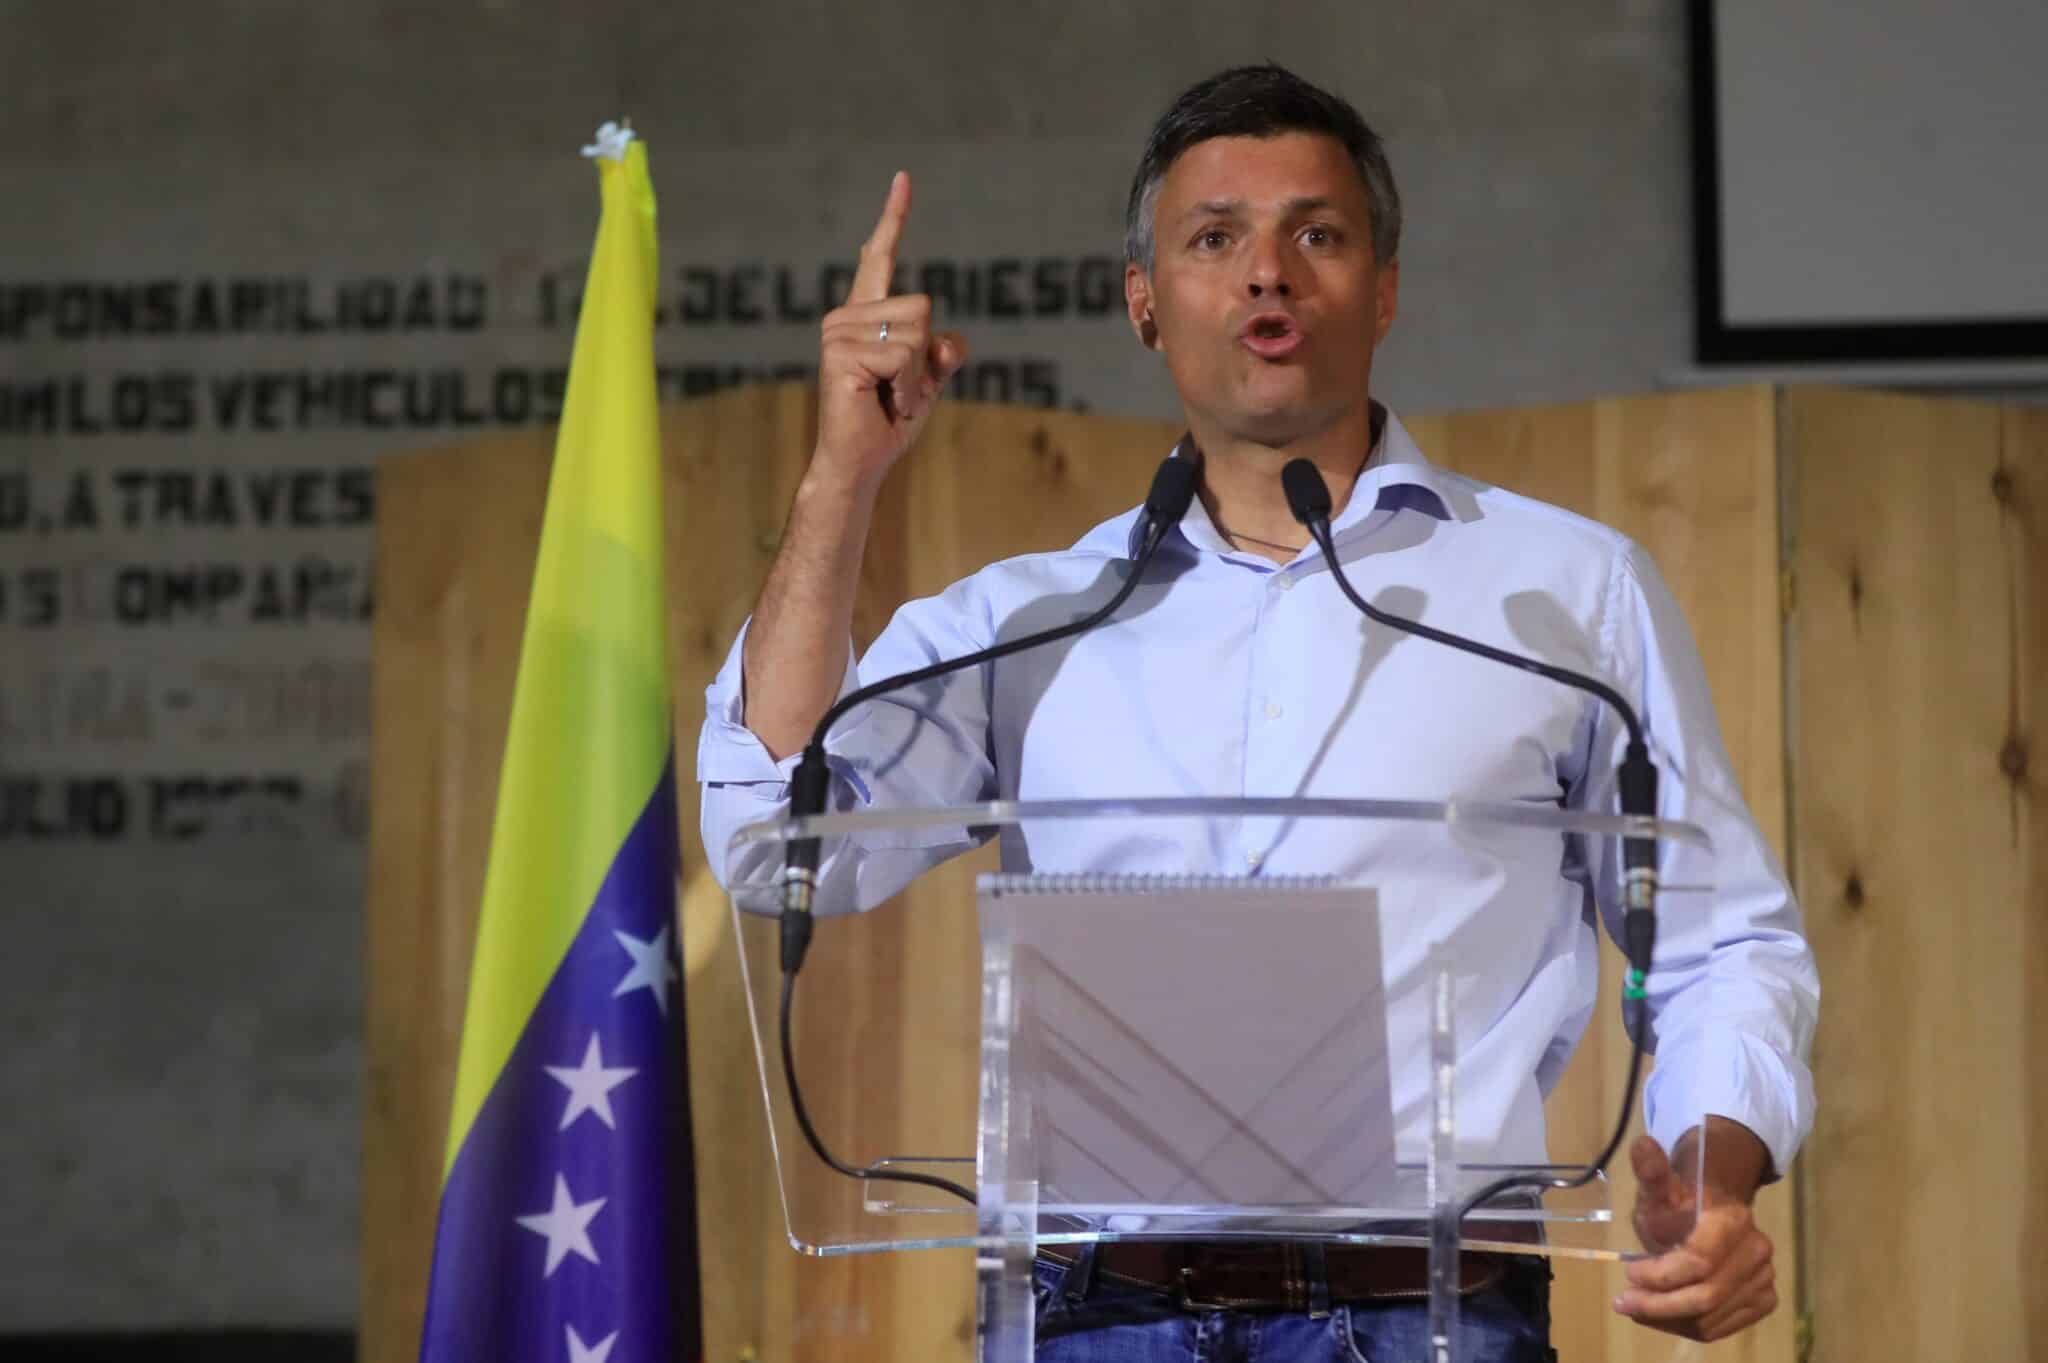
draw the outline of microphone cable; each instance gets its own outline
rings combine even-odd
[[[1332,503],[1321,473],[1310,460],[1298,457],[1282,469],[1282,483],[1292,514],[1307,528],[1322,551],[1339,589],[1361,613],[1378,624],[1531,673],[1594,695],[1618,713],[1630,735],[1619,773],[1621,813],[1654,819],[1657,802],[1657,776],[1638,715],[1617,690],[1596,678],[1399,617],[1372,606],[1355,591],[1338,559],[1329,522]],[[1618,1121],[1603,1151],[1591,1162],[1566,1175],[1511,1174],[1484,1185],[1460,1204],[1458,1222],[1495,1197],[1517,1190],[1560,1191],[1578,1188],[1601,1176],[1627,1132],[1640,1079],[1648,1023],[1646,983],[1654,951],[1657,880],[1656,839],[1623,836],[1624,902],[1623,946],[1629,965],[1623,988],[1624,1006],[1633,1009],[1631,1056]]]
[[[1144,532],[1129,575],[1107,603],[1079,620],[880,680],[849,693],[829,708],[819,721],[791,779],[791,819],[822,814],[830,786],[824,743],[832,726],[850,710],[880,695],[1083,633],[1109,619],[1129,599],[1166,534],[1182,519],[1193,499],[1198,471],[1194,459],[1177,457],[1193,443],[1185,438],[1157,469],[1142,511]],[[781,988],[779,1030],[784,1075],[793,1113],[808,1144],[819,1159],[838,1173],[859,1180],[896,1182],[932,1187],[977,1205],[977,1194],[960,1184],[936,1175],[849,1165],[832,1154],[816,1131],[801,1094],[794,1054],[792,1014],[795,980],[805,958],[814,928],[813,906],[820,853],[819,837],[791,838],[786,847],[780,922]]]

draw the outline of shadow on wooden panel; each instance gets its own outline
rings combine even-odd
[[[415,1355],[446,1111],[497,767],[542,501],[549,441],[537,434],[389,462],[381,471],[371,898],[371,1102],[366,1131],[363,1357],[393,1361]],[[847,1360],[966,1356],[971,1330],[971,1265],[965,1254],[913,1254],[831,1263],[799,1259],[785,1244],[725,909],[697,842],[692,753],[705,686],[722,662],[767,570],[814,435],[814,403],[805,388],[748,389],[664,412],[671,652],[686,853],[683,920],[709,1357]],[[1774,834],[1783,823],[1777,677],[1775,486],[1765,390],[1416,420],[1416,434],[1441,462],[1621,526],[1658,556],[1698,631],[1740,776],[1762,823]],[[1137,501],[1177,427],[1020,409],[947,405],[888,487],[863,572],[856,634],[868,639],[907,595],[929,593],[996,557],[1062,547]],[[952,930],[894,942],[895,980],[843,983],[805,998],[813,1018],[871,1009],[869,990],[941,980],[926,1029],[860,1055],[862,1081],[892,1095],[909,1120],[972,1131],[976,951],[967,866],[953,866],[909,892]],[[1597,1269],[1560,1281],[1559,1342],[1584,1357],[1673,1357],[1672,1343],[1612,1320]],[[1597,1130],[1610,1120],[1623,1057],[1611,997],[1587,1040],[1594,1078],[1551,1104],[1560,1131]],[[1789,1324],[1780,1320],[1732,1356],[1789,1358]]]

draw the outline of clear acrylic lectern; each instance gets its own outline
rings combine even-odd
[[[1627,1171],[1627,1141],[1645,1127],[1696,1167],[1705,1154],[1703,1094],[1740,1065],[1710,1025],[1715,914],[1709,838],[1696,825],[1572,813],[1550,804],[1261,799],[1134,799],[992,804],[921,811],[867,811],[751,824],[726,848],[726,870],[787,1232],[797,1250],[817,1256],[971,1245],[979,1263],[978,1359],[1022,1363],[1034,1352],[1034,1258],[1041,1248],[1134,1239],[1412,1245],[1428,1251],[1435,1363],[1457,1356],[1457,1257],[1462,1249],[1611,1260],[1646,1251],[1605,1176],[1564,1191],[1521,1186],[1467,1205],[1504,1176],[1569,1177],[1602,1152],[1620,1115],[1630,1058],[1621,1018],[1589,1007],[1599,978],[1626,970],[1599,919],[1618,925],[1619,838],[1655,836],[1663,872],[1656,957],[1645,984],[1666,1063],[1701,1083],[1645,1075],[1611,1171]],[[810,1119],[836,1157],[869,1173],[853,1179],[828,1169],[806,1145],[785,1083],[777,925],[785,844],[798,836],[822,840],[816,934],[795,991],[793,1066]],[[1650,1220],[1660,1247],[1684,1238],[1691,1212],[1680,1206]],[[991,841],[996,865],[968,881],[973,863],[923,871]],[[884,1177],[906,1171],[935,1176],[974,1198]]]

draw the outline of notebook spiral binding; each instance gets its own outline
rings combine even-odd
[[[1348,882],[1337,875],[1265,876],[1250,877],[1215,874],[1078,872],[1074,873],[986,873],[977,878],[977,890],[985,896],[1136,894],[1196,894],[1208,892],[1240,892],[1248,888],[1285,892],[1340,888]]]

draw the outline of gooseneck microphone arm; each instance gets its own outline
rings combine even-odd
[[[856,689],[832,705],[821,718],[799,760],[791,781],[790,818],[802,818],[822,814],[831,788],[824,743],[834,724],[854,708],[887,693],[1077,635],[1104,623],[1129,599],[1166,534],[1183,518],[1193,499],[1199,469],[1194,459],[1177,457],[1193,444],[1186,440],[1157,469],[1141,513],[1143,530],[1129,575],[1107,603],[1079,620],[905,672]],[[793,1055],[791,1015],[795,980],[805,958],[814,927],[813,908],[821,846],[818,836],[789,839],[781,888],[780,942],[781,972],[780,1033],[784,1074],[794,1115],[808,1144],[821,1160],[837,1172],[856,1179],[910,1183],[938,1188],[973,1204],[975,1193],[948,1179],[912,1172],[887,1172],[844,1164],[826,1148],[814,1127],[802,1099]]]
[[[886,678],[854,690],[831,706],[820,719],[792,775],[790,817],[797,818],[823,813],[830,786],[825,747],[826,737],[839,719],[859,705],[890,692],[1080,634],[1104,622],[1124,604],[1143,577],[1144,570],[1167,533],[1182,519],[1193,499],[1198,468],[1192,459],[1170,456],[1157,469],[1142,512],[1144,529],[1130,574],[1108,603],[1079,620]],[[783,885],[783,970],[799,969],[810,933],[810,910],[815,891],[821,840],[813,837],[791,839],[787,846]]]
[[[1312,462],[1304,458],[1291,461],[1282,469],[1282,482],[1291,512],[1313,535],[1341,592],[1363,614],[1375,623],[1567,685],[1597,697],[1618,713],[1629,735],[1618,777],[1621,810],[1624,815],[1655,818],[1658,778],[1638,715],[1618,691],[1599,679],[1394,615],[1372,606],[1351,585],[1337,554],[1329,522],[1332,504],[1323,476]],[[1646,982],[1654,953],[1657,876],[1656,840],[1652,837],[1623,836],[1623,948],[1630,965],[1624,987],[1624,1002],[1633,1005],[1634,1019],[1631,1059],[1618,1123],[1603,1152],[1576,1174],[1563,1176],[1513,1175],[1492,1182],[1465,1199],[1459,1219],[1503,1193],[1523,1188],[1558,1190],[1581,1186],[1602,1174],[1626,1133],[1640,1077],[1647,1023]]]

